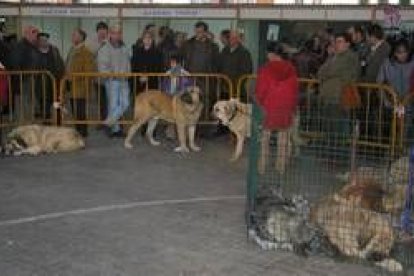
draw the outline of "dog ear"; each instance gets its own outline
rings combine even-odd
[[[22,137],[19,136],[15,138],[15,140],[19,146],[23,147],[21,148],[26,148],[28,147],[27,144]]]

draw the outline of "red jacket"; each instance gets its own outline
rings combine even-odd
[[[287,61],[270,61],[258,70],[255,96],[257,104],[261,107],[264,112],[264,128],[272,130],[276,130],[289,128],[292,124],[298,102],[298,79],[296,71],[292,64]]]
[[[3,107],[7,105],[8,105],[8,82],[7,75],[3,74],[0,74],[0,107],[3,106]]]
[[[414,70],[412,70],[410,78],[410,93],[414,94]]]

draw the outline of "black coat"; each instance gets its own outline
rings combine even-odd
[[[1,63],[7,68],[9,67],[7,58],[10,54],[10,50],[8,46],[4,40],[0,39],[0,63]]]
[[[14,49],[11,51],[9,61],[8,63],[11,70],[41,70],[41,55],[39,50],[35,46],[25,39],[22,39],[16,44]]]
[[[243,75],[247,74],[251,74],[253,70],[252,59],[250,53],[244,46],[240,45],[232,51],[228,46],[224,48],[220,54],[219,63],[219,72],[228,76],[232,81],[235,86],[239,78]]]
[[[156,48],[152,47],[147,50],[142,46],[133,45],[133,53],[131,61],[131,68],[132,72],[139,73],[158,73],[163,72],[163,56],[161,52]],[[158,77],[153,77],[149,78],[148,85],[150,89],[158,89]]]
[[[185,69],[192,73],[216,73],[218,67],[219,49],[217,45],[213,42],[209,40],[200,41],[193,37],[189,40],[185,42],[182,49],[182,53],[184,60],[184,65]]]
[[[45,70],[51,72],[54,77],[58,80],[62,78],[65,72],[65,67],[64,62],[57,48],[53,46],[50,46],[50,50],[46,53],[40,53],[40,69]]]

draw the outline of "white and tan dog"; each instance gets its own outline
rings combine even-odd
[[[242,153],[245,139],[250,137],[251,133],[251,121],[252,105],[243,103],[236,99],[232,99],[228,100],[224,100],[216,102],[213,108],[213,114],[221,123],[229,128],[231,132],[235,134],[237,141],[235,149],[231,161],[235,161],[239,159]],[[299,118],[299,111],[295,117],[294,123],[289,131],[290,142],[293,147],[293,151],[295,155],[299,155],[299,147],[305,143],[299,136],[299,126],[300,116]],[[264,152],[264,154],[261,154],[262,158],[268,153]],[[267,148],[265,146],[261,148]],[[261,165],[263,168],[264,164]]]
[[[6,142],[1,151],[5,155],[12,155],[16,156],[23,155],[31,155],[35,156],[44,153],[48,154],[50,153],[69,152],[78,150],[85,147],[85,142],[81,135],[74,129],[69,127],[53,126],[46,126],[34,124],[32,125],[21,126],[12,130],[7,136]]]
[[[251,133],[251,117],[252,105],[242,103],[236,99],[232,99],[227,101],[224,100],[216,102],[213,108],[213,114],[223,125],[228,127],[232,133],[234,133],[236,137],[236,146],[231,161],[235,161],[239,159],[242,153],[243,149],[244,142],[246,138],[250,137]]]

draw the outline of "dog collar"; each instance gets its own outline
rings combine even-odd
[[[235,110],[232,112],[232,116],[229,118],[228,122],[230,123],[236,116],[238,111],[237,106],[233,109]]]

